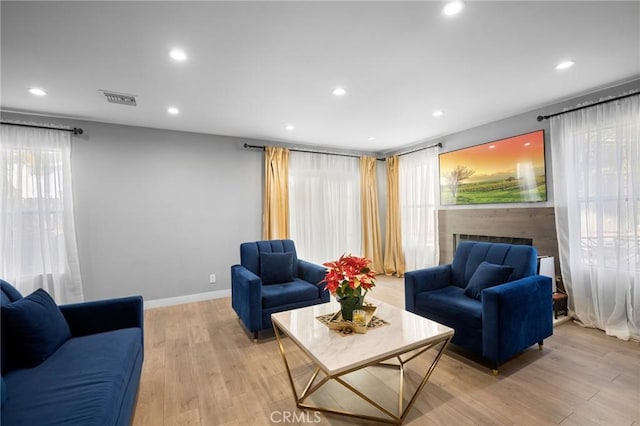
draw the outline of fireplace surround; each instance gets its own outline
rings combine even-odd
[[[539,256],[553,256],[555,260],[555,267],[556,275],[560,274],[554,207],[528,207],[526,208],[458,208],[442,209],[438,211],[439,228],[440,264],[451,263],[458,242],[464,240],[495,242],[532,245],[537,248]]]

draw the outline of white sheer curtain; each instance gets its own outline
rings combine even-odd
[[[0,266],[0,277],[14,285],[24,296],[39,288],[44,288],[59,303],[82,302],[83,294],[77,252],[71,182],[70,145],[70,132],[2,125],[0,143],[0,250],[2,254]]]
[[[439,260],[438,215],[439,202],[438,198],[439,190],[438,149],[431,148],[402,156],[399,163],[399,176],[402,241],[406,270],[409,271],[431,266],[437,265]]]
[[[343,252],[361,256],[361,216],[359,159],[333,155],[306,153],[291,151],[289,165],[290,235],[294,241],[300,258],[319,264],[337,259]]]
[[[633,96],[554,117],[551,122],[551,137],[555,207],[560,259],[564,283],[570,297],[572,312],[584,325],[601,329],[608,334],[623,339],[640,339],[640,96]]]

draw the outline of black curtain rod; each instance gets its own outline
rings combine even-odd
[[[65,128],[59,128],[53,127],[27,124],[8,122],[2,121],[0,124],[24,127],[37,128],[64,131],[71,132],[75,135],[82,135],[84,132],[82,128],[73,128],[69,129]]]
[[[360,158],[360,155],[349,154],[330,152],[317,151],[311,150],[307,150],[292,148],[286,148],[290,151],[308,153],[330,155],[346,157],[355,158]],[[265,150],[265,146],[252,145],[245,143],[243,148],[250,149],[258,149]],[[376,158],[376,160],[381,161],[385,161],[385,158]]]
[[[580,110],[602,104],[622,99],[640,94],[640,92],[633,92],[635,93],[630,93],[613,98],[600,101],[592,103],[588,105],[585,105],[571,109],[548,115],[541,115],[537,116],[537,121],[543,121],[544,119],[548,119],[556,116]]]
[[[398,154],[396,155],[401,156],[417,152],[428,149],[436,147],[440,148],[442,147],[442,143],[438,142],[440,143],[438,143],[423,147],[412,150]]]

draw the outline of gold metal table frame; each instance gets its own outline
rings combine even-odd
[[[400,350],[381,359],[343,371],[338,374],[332,375],[325,371],[301,348],[307,359],[316,367],[302,393],[298,394],[286,354],[279,327],[273,322],[274,331],[286,370],[297,407],[301,409],[308,409],[390,424],[402,424],[425,386],[453,336],[453,334],[442,337],[435,341],[428,342],[422,346]],[[397,413],[392,412],[343,379],[342,377],[354,372],[369,367],[378,367],[393,368],[399,370],[399,383]],[[379,417],[366,414],[360,414],[340,409],[313,405],[305,402],[307,398],[320,389],[323,385],[331,380],[335,381],[381,412],[386,417]],[[412,360],[440,344],[441,346],[433,360],[406,406],[404,406],[404,366]],[[321,370],[325,376],[315,383]],[[300,346],[295,339],[290,339],[296,346]],[[385,362],[395,359],[398,363],[391,363]],[[344,337],[353,338],[358,336]],[[282,332],[286,336],[286,331]]]

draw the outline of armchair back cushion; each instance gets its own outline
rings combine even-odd
[[[465,289],[464,294],[475,299],[480,300],[482,290],[497,285],[507,282],[512,274],[514,268],[509,266],[498,265],[483,261],[478,267],[471,277]]]
[[[260,254],[260,266],[262,282],[264,285],[287,283],[293,281],[294,278],[293,273],[293,252],[279,253],[264,252]]]
[[[513,281],[528,276],[536,274],[537,266],[537,250],[531,246],[521,245],[515,245],[496,243],[482,243],[467,241],[463,241],[457,247],[451,267],[452,277],[451,283],[462,288],[466,288],[471,278],[482,262],[487,262],[496,265],[502,265],[512,267],[513,271],[509,277],[509,281]]]
[[[261,266],[261,255],[265,253],[292,253],[292,266],[297,265],[298,261],[295,245],[292,240],[268,240],[246,243],[242,243],[240,248],[241,264],[250,271],[259,277],[263,277],[263,272]],[[297,269],[293,267],[292,274],[293,278],[297,278]]]

